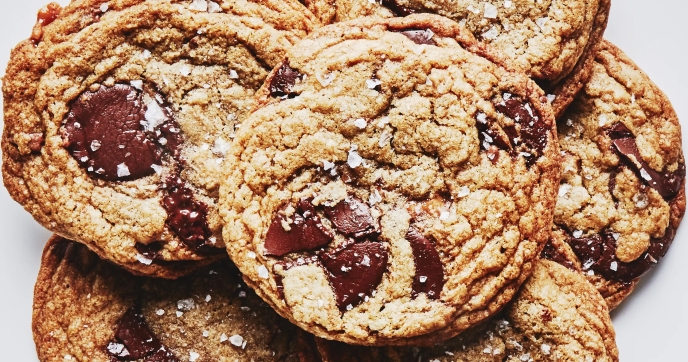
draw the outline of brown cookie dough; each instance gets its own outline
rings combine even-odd
[[[12,197],[25,207],[42,225],[59,234],[86,244],[99,255],[137,273],[171,278],[178,277],[224,253],[220,232],[221,224],[216,204],[220,165],[237,128],[254,105],[253,98],[271,69],[281,61],[286,49],[313,29],[312,15],[296,1],[182,1],[156,0],[100,1],[74,1],[63,10],[53,4],[41,10],[32,38],[19,44],[12,53],[3,85],[5,127],[2,141],[4,182]]]
[[[610,6],[610,0],[491,0],[487,1],[469,0],[448,1],[444,0],[383,0],[379,1],[357,0],[306,0],[307,7],[325,23],[341,22],[365,16],[383,17],[404,16],[415,13],[432,13],[448,17],[466,26],[482,44],[489,48],[493,60],[514,70],[524,72],[537,81],[550,96],[556,117],[561,115],[589,75],[595,53],[594,48],[601,41],[607,22]]]
[[[400,362],[404,361],[441,362],[485,362],[596,361],[618,361],[618,352],[615,341],[615,334],[605,301],[595,289],[582,277],[553,262],[544,260],[537,264],[534,274],[524,285],[516,298],[500,315],[481,325],[465,332],[455,338],[430,348],[386,348],[352,347],[339,343],[322,340],[316,340],[323,362],[357,361],[362,362]]]
[[[55,236],[46,246],[35,290],[33,317],[33,329],[38,355],[41,362],[114,362],[121,361],[170,362],[251,361],[314,362],[314,351],[303,333],[278,316],[243,283],[237,270],[227,259],[198,270],[192,274],[174,281],[134,276],[100,258],[84,246]]]
[[[555,226],[551,245],[546,248],[543,255],[552,259],[567,260],[568,267],[581,269],[607,300],[611,307],[618,305],[632,290],[640,276],[657,263],[668,250],[685,210],[685,162],[682,150],[680,123],[668,99],[647,76],[620,50],[606,40],[601,46],[595,60],[592,76],[567,112],[559,121],[559,141],[562,146],[563,174],[554,218]]]
[[[506,70],[461,48],[473,46],[456,22],[434,15],[423,14],[390,20],[361,19],[322,28],[290,50],[281,66],[273,71],[258,95],[260,107],[245,122],[228,154],[220,198],[225,224],[223,233],[229,253],[251,286],[283,316],[317,336],[357,344],[407,344],[448,339],[497,312],[509,301],[532,270],[532,264],[547,240],[559,177],[559,154],[552,111],[542,91],[526,76]]]

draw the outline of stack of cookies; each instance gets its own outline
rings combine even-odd
[[[31,37],[14,48],[3,84],[5,126],[2,141],[4,183],[10,193],[41,224],[56,234],[47,244],[34,294],[33,331],[40,361],[609,361],[619,360],[609,312],[631,293],[639,278],[666,255],[685,210],[685,169],[679,121],[668,99],[622,51],[602,38],[610,8],[610,0],[380,0],[74,0],[65,9],[54,3],[41,9]]]

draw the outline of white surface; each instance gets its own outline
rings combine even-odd
[[[681,260],[688,257],[688,228],[682,226],[669,253],[658,268],[646,275],[638,290],[613,315],[622,362],[671,361],[687,360],[683,348],[688,340],[688,283],[688,260]],[[672,100],[684,128],[688,131],[688,71],[686,67],[688,56],[688,18],[688,3],[680,0],[615,0],[606,37],[624,50],[654,81]],[[0,361],[37,361],[30,328],[33,284],[38,270],[42,246],[51,234],[39,226],[20,206],[12,201],[4,188],[0,188],[0,289]],[[17,42],[28,37],[35,20],[36,11],[49,0],[1,0],[0,8],[0,75],[4,73],[10,50]],[[69,0],[60,0],[63,5]]]

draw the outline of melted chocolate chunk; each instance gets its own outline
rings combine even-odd
[[[685,164],[681,163],[678,169],[674,172],[664,171],[660,173],[651,168],[649,164],[643,159],[637,146],[634,135],[620,122],[613,125],[607,132],[612,140],[613,149],[638,176],[646,184],[654,189],[666,200],[673,198],[680,190],[683,185],[683,181],[685,177]]]
[[[362,238],[369,235],[376,234],[380,231],[377,221],[372,216],[369,207],[361,200],[353,196],[350,196],[333,207],[326,207],[325,212],[332,222],[338,231],[347,236],[358,238]]]
[[[573,263],[569,260],[553,246],[551,243],[547,243],[541,253],[541,258],[553,261],[559,264],[564,266],[569,269],[574,270],[576,269]]]
[[[265,255],[276,256],[282,256],[294,252],[313,250],[328,244],[333,240],[333,236],[322,224],[319,217],[317,215],[314,207],[309,200],[301,200],[297,206],[297,211],[292,217],[292,222],[288,224],[287,218],[284,214],[285,207],[276,213],[267,232],[265,240]],[[289,231],[285,230],[286,223],[290,227]]]
[[[296,70],[290,67],[288,60],[284,60],[281,67],[280,67],[275,75],[272,79],[269,86],[270,93],[272,97],[286,97],[293,98],[298,95],[292,92],[292,90],[297,81],[302,79],[303,75]]]
[[[141,93],[129,85],[118,84],[112,87],[101,86],[96,92],[85,92],[71,105],[71,109],[65,121],[63,137],[66,141],[66,147],[81,166],[86,169],[91,176],[108,181],[121,181],[138,179],[155,173],[152,165],[161,165],[162,148],[149,138],[142,124],[146,122],[145,115],[148,107],[144,105]],[[172,122],[165,113],[166,122]]]
[[[482,150],[488,151],[495,146],[500,149],[510,152],[512,149],[511,144],[507,138],[495,128],[495,126],[492,121],[487,119],[484,114],[476,116],[476,126],[478,130],[480,143]]]
[[[322,264],[328,273],[328,278],[336,296],[338,306],[342,312],[358,305],[380,284],[388,262],[388,252],[381,243],[366,241],[365,242],[352,244],[341,250],[325,254],[320,257]]]
[[[130,308],[119,321],[117,329],[115,333],[115,339],[106,346],[107,353],[111,356],[111,360],[118,361],[127,361],[143,359],[146,362],[178,362],[178,360],[171,351],[168,350],[149,328],[141,314],[134,308]]]
[[[549,128],[542,119],[542,117],[537,110],[533,108],[531,104],[518,99],[513,96],[495,105],[496,109],[501,113],[515,121],[515,126],[505,127],[504,131],[509,136],[511,144],[514,150],[529,154],[531,156],[521,155],[526,158],[526,163],[530,166],[541,156],[548,143],[548,132]]]
[[[437,45],[435,41],[433,40],[434,34],[430,29],[417,29],[413,30],[408,30],[400,31],[400,33],[404,35],[409,39],[417,44]]]
[[[641,276],[659,261],[666,253],[675,235],[675,229],[669,227],[666,231],[664,236],[657,239],[653,238],[650,242],[650,248],[636,260],[629,263],[621,262],[616,256],[616,240],[612,232],[607,231],[587,237],[579,238],[570,237],[569,242],[574,252],[579,258],[584,265],[598,274],[609,280],[626,283],[632,281]]]
[[[159,254],[162,249],[162,244],[158,242],[154,242],[149,244],[136,243],[135,247],[138,253],[147,258],[151,260],[155,260],[159,259],[160,255]]]
[[[165,185],[167,194],[162,201],[164,207],[168,214],[167,223],[168,227],[189,247],[198,251],[207,251],[211,246],[208,239],[211,235],[207,222],[207,205],[195,199],[193,191],[186,187],[179,177],[172,177],[167,180]]]
[[[29,135],[30,139],[27,145],[31,152],[36,153],[40,152],[45,142],[45,139],[42,133],[36,133]]]
[[[413,253],[415,266],[415,273],[412,290],[412,294],[415,299],[419,294],[424,293],[431,299],[439,299],[441,293],[444,285],[444,278],[443,269],[439,254],[431,241],[427,239],[416,229],[410,227],[405,238],[410,242]]]
[[[381,5],[387,8],[393,12],[395,16],[399,17],[403,17],[407,16],[416,12],[415,10],[399,5],[396,0],[382,0]]]

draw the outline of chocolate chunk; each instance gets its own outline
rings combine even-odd
[[[403,17],[407,16],[416,12],[415,10],[402,6],[396,2],[398,1],[396,0],[381,0],[381,5],[387,8],[393,12],[395,16],[399,17]]]
[[[159,242],[155,242],[148,244],[136,243],[135,247],[138,253],[150,260],[156,260],[160,258],[160,254],[159,254],[162,249],[162,244]]]
[[[29,135],[30,139],[27,145],[31,152],[35,153],[40,152],[45,142],[45,139],[42,133],[36,133]]]
[[[272,222],[266,234],[265,243],[266,255],[275,256],[282,256],[294,252],[313,250],[328,244],[333,240],[333,236],[322,224],[320,219],[316,213],[314,206],[307,200],[301,200],[297,206],[297,212],[292,215],[292,222],[288,224],[287,218],[284,214],[285,206],[274,215]],[[285,230],[286,223],[290,227],[289,231]]]
[[[498,131],[493,121],[489,119],[483,114],[478,114],[476,117],[476,127],[478,130],[481,148],[486,151],[490,150],[494,146],[505,151],[510,152],[512,148],[510,143],[506,136]]]
[[[535,163],[536,159],[541,156],[548,143],[549,128],[543,120],[537,109],[534,109],[530,103],[521,100],[514,96],[512,96],[495,105],[497,111],[514,120],[515,125],[504,128],[505,133],[509,136],[512,147],[514,151],[518,150],[523,157],[526,158],[526,164],[530,166]]]
[[[189,247],[197,251],[207,251],[211,246],[208,239],[211,235],[207,222],[207,214],[208,210],[207,205],[195,199],[193,191],[185,186],[180,177],[171,177],[166,181],[165,188],[167,195],[163,198],[162,203],[168,214],[166,222],[169,228]]]
[[[338,231],[347,236],[358,238],[362,238],[369,235],[378,233],[379,227],[377,222],[372,216],[369,207],[361,200],[353,196],[350,196],[333,207],[326,207],[325,212],[332,222]]]
[[[651,168],[649,164],[643,159],[637,146],[635,138],[631,132],[621,123],[616,123],[606,132],[612,140],[613,149],[638,176],[643,182],[654,189],[666,200],[673,198],[679,192],[683,185],[683,181],[685,177],[685,164],[681,163],[678,169],[674,172],[664,171],[660,173]]]
[[[541,316],[542,321],[547,323],[552,321],[553,319],[552,315],[550,311],[551,310],[544,308],[546,309],[543,309]]]
[[[136,308],[130,308],[119,321],[117,329],[115,333],[115,339],[106,346],[107,353],[116,361],[125,361],[138,360],[142,359],[146,362],[178,362],[178,359],[161,342],[150,329],[146,323],[142,315],[138,312]]]
[[[408,30],[400,31],[400,33],[404,35],[409,39],[417,44],[437,45],[433,39],[434,33],[429,29],[416,29],[414,30]]]
[[[553,246],[551,242],[548,242],[545,246],[541,253],[541,258],[553,261],[564,266],[569,269],[576,270],[574,264],[569,260],[561,253],[560,253],[558,249]]]
[[[406,240],[410,242],[413,253],[415,266],[415,274],[412,289],[412,294],[415,299],[419,294],[424,293],[431,299],[439,299],[444,285],[444,280],[443,267],[438,253],[433,243],[427,239],[416,229],[410,228],[407,233]]]
[[[676,230],[670,226],[666,231],[664,236],[658,239],[654,238],[650,240],[650,246],[647,251],[634,261],[629,263],[621,262],[616,256],[616,240],[613,233],[609,231],[603,231],[602,233],[582,238],[570,238],[569,242],[574,252],[579,258],[583,264],[585,270],[589,269],[609,280],[626,283],[630,282],[641,276],[659,261],[666,253],[675,235]]]
[[[384,246],[377,242],[364,241],[366,242],[351,244],[341,250],[325,254],[320,257],[322,264],[328,273],[328,278],[336,296],[338,306],[342,312],[358,305],[377,288],[387,267],[388,257],[388,252]]]
[[[109,181],[134,180],[154,173],[152,165],[161,165],[162,150],[147,137],[142,124],[145,120],[147,108],[143,103],[142,96],[134,87],[119,84],[112,87],[101,86],[96,92],[85,92],[71,105],[71,109],[65,121],[63,136],[66,140],[67,148],[80,165],[87,170],[91,176]]]
[[[286,96],[290,98],[297,96],[292,90],[297,81],[302,79],[303,75],[296,70],[290,67],[288,60],[284,60],[281,66],[277,71],[277,72],[272,79],[269,86],[270,93],[272,97],[284,97]]]

